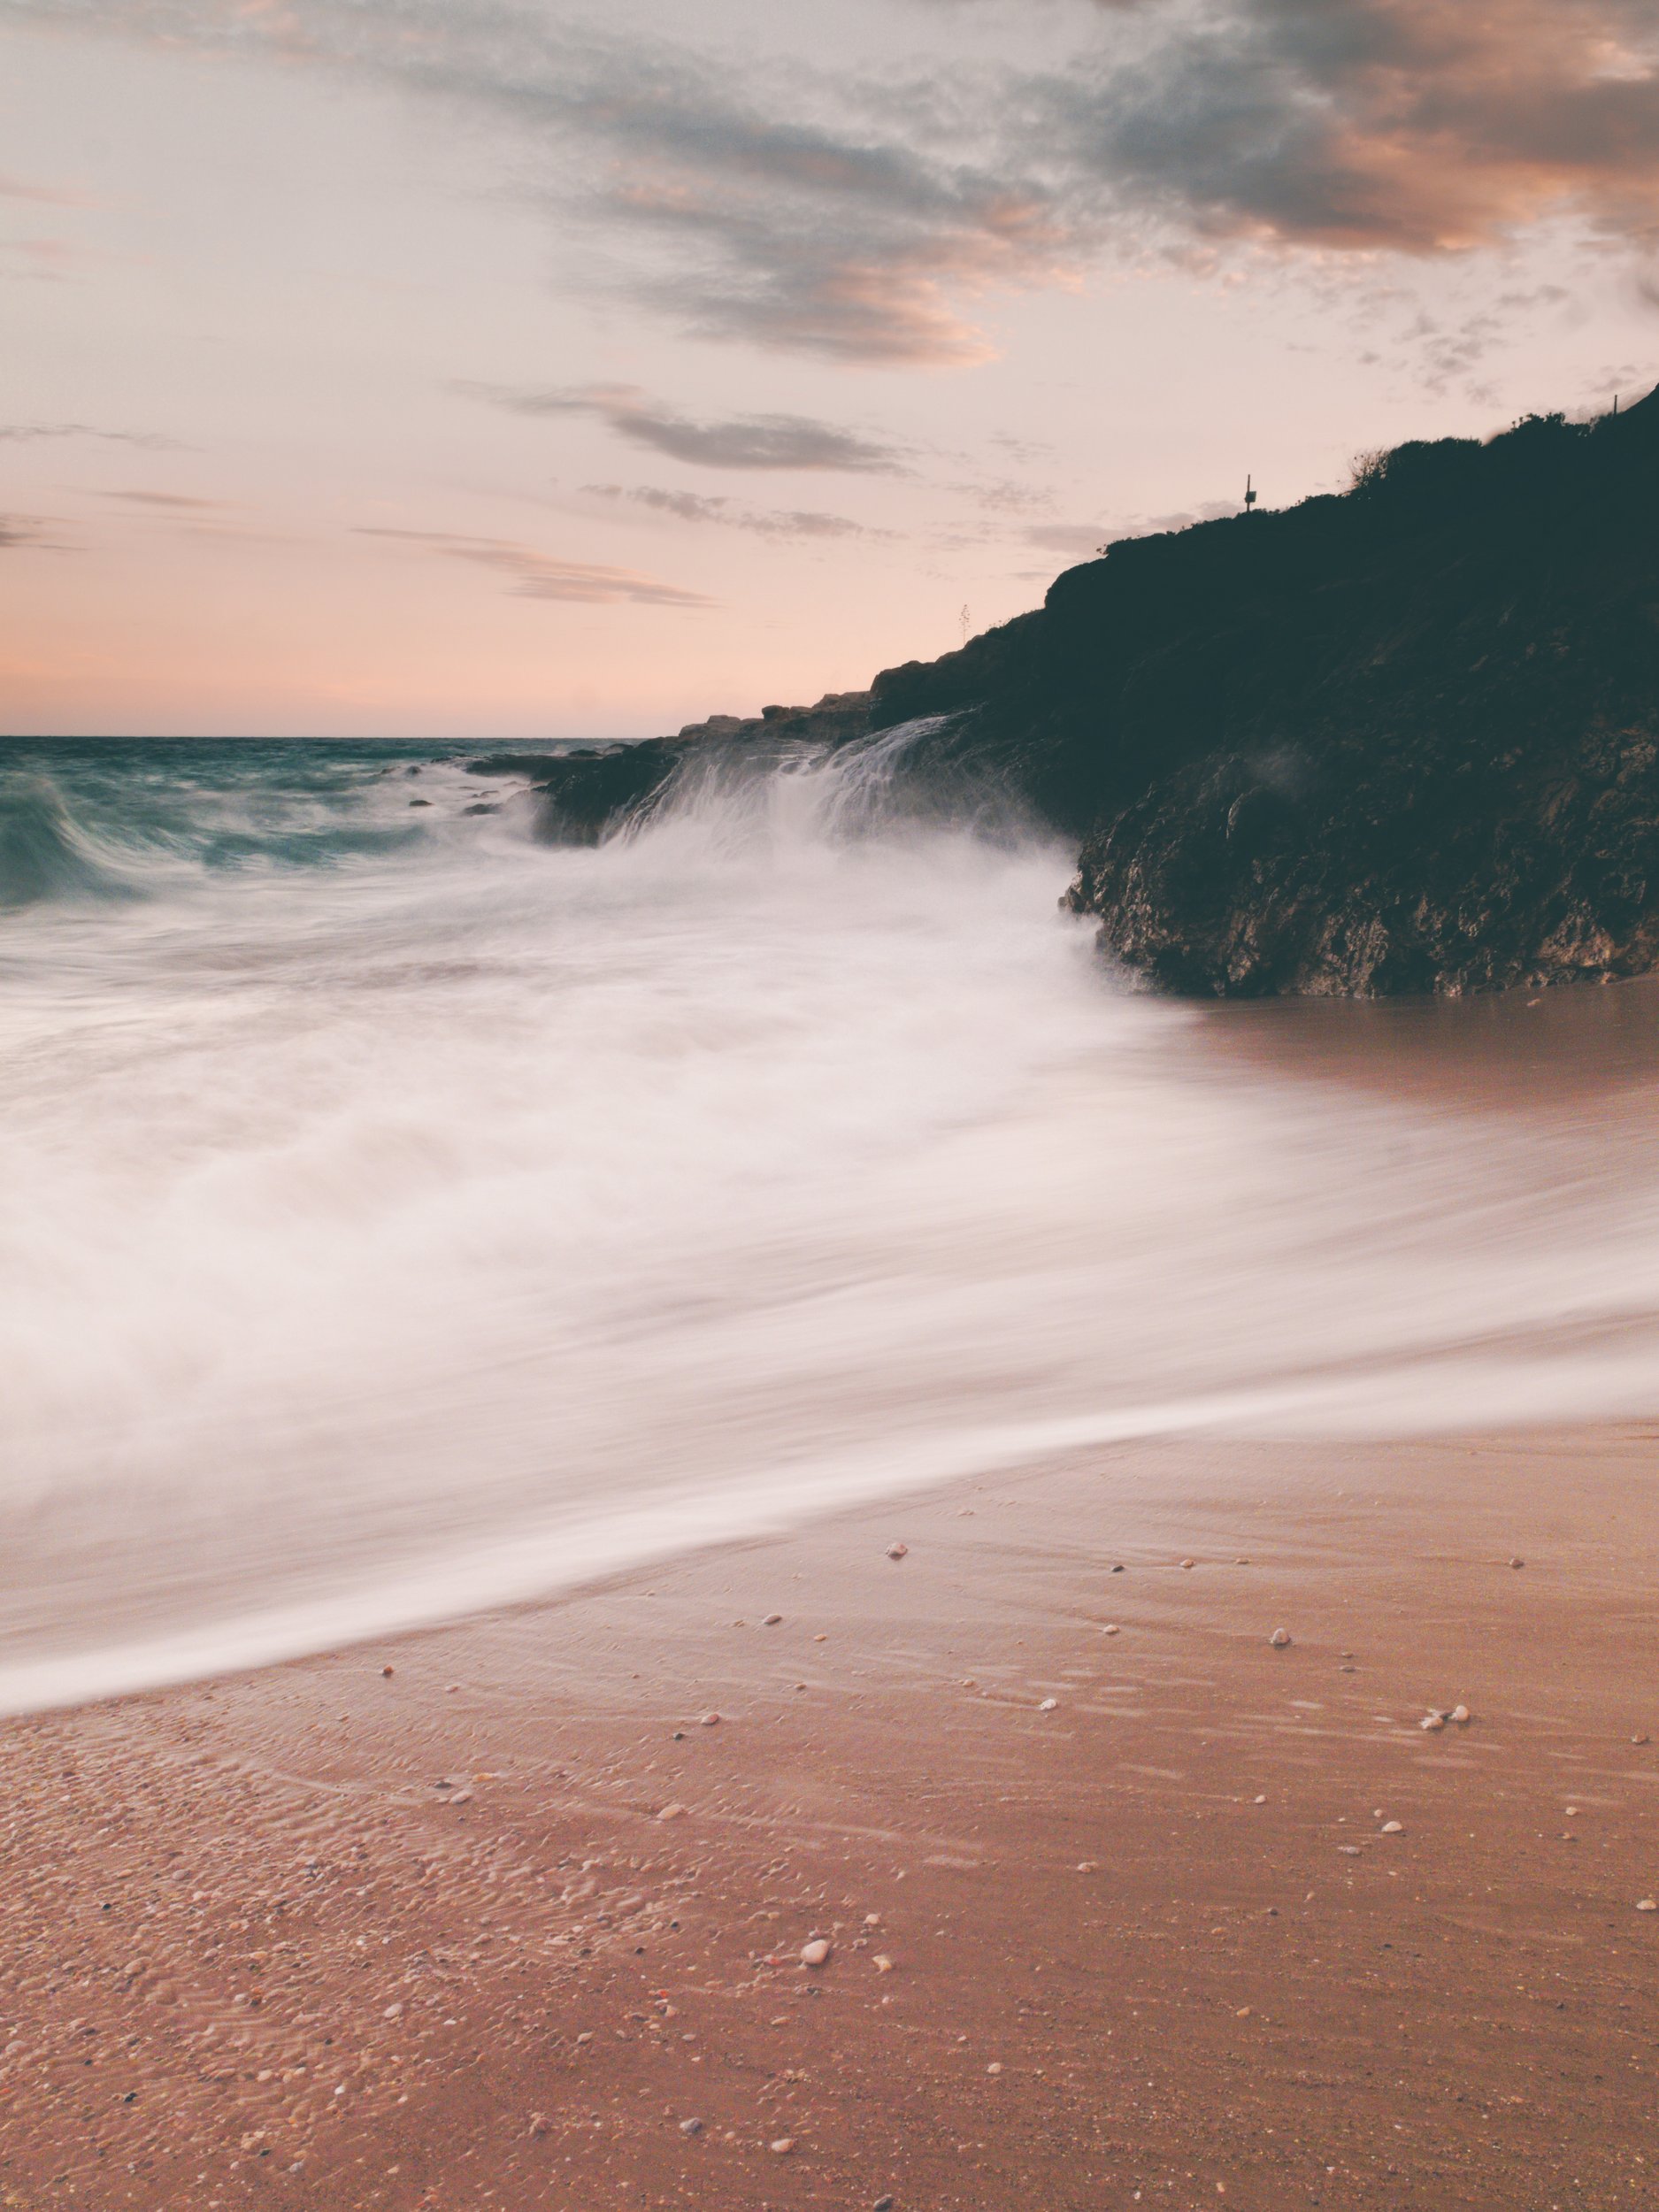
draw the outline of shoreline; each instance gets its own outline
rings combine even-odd
[[[219,1681],[4,1722],[9,1924],[0,2202],[111,2208],[609,2206],[1040,2208],[1368,2203],[1528,2212],[1640,2203],[1659,2163],[1651,2039],[1658,1832],[1659,1651],[1659,1519],[1648,1425],[1402,1443],[1141,1442],[952,1486],[616,1577],[566,1597]],[[1425,1733],[1424,1713],[1463,1702],[1472,1723]],[[799,1961],[814,1934],[833,1947],[820,1969]]]

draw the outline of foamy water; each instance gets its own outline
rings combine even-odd
[[[634,1563],[1034,1455],[1185,1428],[1374,1434],[1653,1409],[1659,1401],[1659,1159],[1643,1085],[1561,1116],[1477,1115],[1217,1052],[1210,1018],[1128,993],[1056,905],[1069,856],[1037,837],[883,812],[904,742],[764,776],[703,781],[644,830],[588,851],[538,844],[529,796],[472,774],[464,750],[242,747],[41,748],[0,765],[0,1707],[19,1709],[222,1670],[541,1593]]]

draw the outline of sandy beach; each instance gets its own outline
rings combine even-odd
[[[566,1600],[255,1674],[5,1724],[4,2205],[166,2208],[676,2207],[953,2208],[1365,2205],[1564,2212],[1655,2201],[1655,1965],[1659,1680],[1655,1436],[1632,1428],[1362,1447],[1190,1441],[1141,1445],[957,1488],[632,1577]],[[1463,1705],[1473,1717],[1425,1732],[1425,1714]]]

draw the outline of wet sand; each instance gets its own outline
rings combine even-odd
[[[1659,1916],[1635,1908],[1659,1892],[1659,1438],[1632,1427],[1384,1447],[1163,1442],[984,1482],[633,1577],[562,1601],[205,1686],[4,1724],[0,2204],[27,2208],[947,2208],[1365,2206],[1562,2212],[1659,2202]],[[1463,1701],[1473,1721],[1425,1733],[1423,1714]],[[814,1934],[834,1947],[819,1970],[799,1962]]]

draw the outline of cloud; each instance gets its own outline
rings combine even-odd
[[[1049,179],[1041,131],[1025,142],[1002,127],[1004,87],[984,81],[940,97],[941,72],[927,67],[912,84],[691,48],[646,31],[611,33],[507,0],[8,0],[11,13],[58,27],[133,35],[162,42],[363,75],[481,113],[510,134],[524,191],[547,203],[563,236],[577,223],[634,245],[607,280],[697,333],[842,361],[930,364],[983,358],[989,349],[963,307],[994,286],[1047,281],[1071,254],[1071,218]]]
[[[1052,110],[1079,159],[1125,204],[1160,213],[1200,235],[1254,236],[1284,246],[1434,254],[1496,242],[1521,227],[1562,211],[1577,211],[1604,230],[1640,241],[1659,227],[1659,28],[1646,0],[1233,0],[1189,18],[1171,14],[1161,38],[1131,64],[1097,65],[1056,90]]]
[[[0,199],[8,199],[65,208],[89,208],[99,204],[91,196],[76,190],[45,185],[4,173],[0,173]]]
[[[550,557],[516,541],[440,532],[371,526],[359,529],[356,534],[408,542],[439,555],[479,565],[508,577],[513,595],[588,604],[625,602],[679,608],[708,608],[716,602],[631,570]]]
[[[645,30],[603,33],[566,15],[499,0],[8,0],[11,14],[359,74],[486,115],[513,153],[521,185],[568,238],[577,227],[607,241],[603,280],[699,334],[847,362],[931,365],[982,358],[988,348],[972,317],[992,289],[1066,282],[1102,255],[1183,252],[1198,258],[1244,241],[1288,255],[1440,255],[1502,243],[1529,226],[1568,215],[1640,251],[1659,242],[1659,20],[1651,0],[1083,0],[1049,12],[1044,52],[1067,22],[1074,48],[1063,65],[1033,64],[1016,12],[1006,16],[1001,64],[947,41],[945,0],[930,11],[938,58],[885,75],[695,50]],[[718,429],[639,410],[626,434],[701,462]],[[730,465],[841,465],[745,460]]]
[[[764,414],[700,423],[650,400],[634,386],[584,386],[566,390],[518,390],[479,384],[460,384],[455,388],[526,416],[586,414],[602,420],[620,436],[687,464],[716,469],[894,472],[900,466],[895,449],[816,419],[790,414]]]
[[[223,511],[228,503],[164,491],[139,489],[121,489],[105,492],[103,495],[107,498],[160,510],[195,512]]]
[[[158,434],[104,429],[76,422],[0,424],[0,442],[29,442],[70,438],[88,438],[127,444],[155,450],[184,450],[179,441]]]
[[[25,549],[69,550],[73,549],[49,535],[49,531],[55,526],[43,518],[0,513],[0,551]]]
[[[816,511],[757,511],[740,505],[725,495],[710,495],[649,486],[595,485],[583,487],[587,494],[617,503],[632,503],[691,524],[723,526],[779,540],[892,539],[895,533],[833,513]]]

